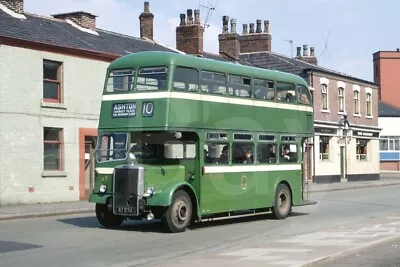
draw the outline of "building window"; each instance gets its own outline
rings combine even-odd
[[[331,137],[327,136],[320,136],[320,142],[319,146],[320,150],[320,160],[324,161],[325,160],[329,160],[329,145]]]
[[[322,110],[328,110],[328,86],[326,84],[322,84],[321,86],[322,102]]]
[[[43,60],[43,99],[47,102],[62,103],[62,63],[48,60]]]
[[[366,110],[367,116],[372,116],[372,110],[371,95],[372,94],[368,93],[366,95]]]
[[[58,128],[51,128],[45,127],[44,130],[44,171],[63,171],[63,130]]]
[[[354,91],[354,114],[360,114],[360,108],[359,104],[360,100],[360,95],[358,91]]]
[[[380,150],[383,151],[400,151],[400,137],[398,136],[382,136],[380,140]]]
[[[341,88],[338,88],[339,104],[339,112],[345,112],[345,103],[344,88],[340,87]]]
[[[360,161],[366,161],[367,159],[367,155],[368,141],[370,140],[364,139],[358,139],[357,137],[356,142],[356,159]]]

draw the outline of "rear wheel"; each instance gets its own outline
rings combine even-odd
[[[107,228],[113,228],[117,227],[121,225],[125,218],[123,217],[114,215],[111,210],[108,209],[107,205],[103,204],[99,204],[97,203],[95,208],[96,212],[96,216],[100,224]]]
[[[287,218],[292,209],[292,198],[291,193],[289,187],[285,184],[279,184],[276,191],[275,196],[274,206],[273,207],[272,212],[275,219],[283,219]]]
[[[165,212],[163,216],[162,220],[168,231],[173,232],[173,233],[184,232],[190,224],[192,216],[192,203],[190,198],[188,194],[182,190],[178,190],[174,195],[171,204]]]

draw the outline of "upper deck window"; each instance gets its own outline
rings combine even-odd
[[[275,95],[274,82],[260,79],[254,79],[253,82],[254,93],[254,97],[258,99],[273,100],[275,99]]]
[[[284,83],[282,83],[278,82],[276,87],[277,89],[277,98],[279,101],[286,102],[295,103],[296,101],[296,88],[294,84]]]
[[[137,83],[136,85],[137,91],[146,91],[161,90],[165,90],[167,87],[167,68],[165,67],[149,67],[147,68],[143,68],[139,70],[137,79]]]
[[[199,78],[198,71],[195,69],[181,67],[177,67],[174,72],[173,87],[175,90],[186,91],[192,91],[190,92],[196,91],[197,93],[198,89]]]
[[[298,90],[299,102],[303,104],[310,105],[312,102],[311,96],[308,88],[304,86],[297,86]]]
[[[133,83],[134,79],[134,70],[114,70],[109,73],[106,85],[106,92],[110,93],[115,92],[127,92],[132,90]]]
[[[202,92],[204,92],[212,94],[220,94],[225,95],[226,93],[226,78],[225,74],[212,72],[202,71],[201,74],[201,88]]]
[[[228,86],[229,95],[231,95],[243,97],[250,97],[251,86],[250,82],[250,78],[237,76],[231,75],[229,75]]]

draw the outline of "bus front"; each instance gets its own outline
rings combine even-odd
[[[168,127],[168,116],[169,102],[168,93],[169,68],[166,64],[161,66],[157,64],[151,67],[151,60],[147,60],[145,64],[141,64],[145,58],[133,55],[129,55],[115,61],[109,67],[102,100],[95,157],[95,184],[89,201],[96,204],[96,215],[100,223],[106,227],[117,227],[126,219],[161,218],[169,230],[175,232],[183,231],[196,216],[196,209],[191,208],[197,205],[195,177],[197,173],[196,163],[198,159],[198,135],[194,132],[178,129],[172,129]]]

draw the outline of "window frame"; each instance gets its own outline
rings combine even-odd
[[[358,138],[356,138],[356,160],[359,161],[364,162],[368,161],[368,144],[370,140],[366,139]],[[366,148],[366,153],[362,154],[363,153],[358,153],[361,146],[361,140],[366,143],[365,144],[363,147]],[[361,156],[365,156],[364,158]]]
[[[252,78],[252,97],[257,100],[270,101],[275,101],[276,99],[276,83],[275,81],[262,78]],[[256,85],[256,81],[260,81],[265,82],[267,83],[267,87]],[[261,92],[261,88],[265,89],[265,92],[266,96],[261,97],[257,94]],[[271,99],[267,97],[270,92],[273,92],[273,96]],[[272,88],[268,86],[271,82],[272,84]]]
[[[213,71],[201,69],[199,73],[199,84],[200,92],[204,94],[215,95],[224,96],[228,96],[227,75],[226,73]],[[204,83],[203,84],[203,80],[210,81],[214,81],[214,79],[204,79],[202,75],[204,74],[202,73],[210,73],[214,75],[214,74],[221,75],[225,78],[224,79],[223,85],[225,89],[224,93],[217,93],[208,91],[211,89],[207,88],[207,92],[204,88],[203,90],[203,85],[210,85],[212,84]]]
[[[43,59],[42,64],[43,78],[42,76],[43,85],[42,89],[43,97],[42,95],[43,102],[52,103],[59,103],[59,104],[63,103],[63,85],[62,87],[63,81],[63,63],[58,61],[46,59]],[[45,72],[44,68],[46,61],[47,63],[56,64],[57,66],[57,73],[56,71],[57,80],[54,80],[45,78]],[[44,91],[45,83],[53,83],[57,84],[57,99],[51,98],[46,98],[44,95]]]
[[[143,66],[136,70],[134,76],[135,78],[133,87],[135,92],[141,92],[139,93],[148,92],[152,92],[167,91],[168,89],[168,78],[170,70],[171,69],[167,66],[161,65],[157,66]],[[158,88],[158,86],[157,84],[157,89],[142,89],[138,90],[139,78],[141,74],[140,72],[145,69],[155,69],[157,68],[165,68],[166,72],[165,73],[166,77],[165,82],[165,88]],[[140,84],[144,86],[148,86],[150,85],[144,84]]]
[[[323,83],[322,83],[320,87],[321,87],[321,109],[324,111],[329,111],[329,106],[328,95],[329,89],[327,84]],[[325,89],[325,90],[323,89],[324,87]]]
[[[319,136],[319,160],[322,161],[330,161],[331,157],[330,156],[330,145],[332,137],[330,136]],[[323,139],[324,139],[327,138],[328,140],[325,144],[327,143],[327,148],[328,152],[321,153],[321,144],[323,143]],[[327,155],[327,158],[324,158],[324,155]]]
[[[340,113],[344,113],[346,112],[345,103],[345,91],[344,87],[338,87],[338,112]],[[342,107],[341,109],[341,105],[342,103]]]
[[[368,92],[367,94],[366,92],[366,116],[371,117],[372,115],[372,94]]]
[[[176,66],[175,66],[172,77],[172,90],[175,91],[182,92],[199,93],[200,91],[200,75],[201,71],[200,70],[196,68],[183,66],[178,65]],[[184,90],[178,89],[175,86],[175,82],[176,82],[175,78],[176,72],[179,69],[183,69],[196,71],[197,75],[197,77],[196,90],[190,90],[189,88]]]
[[[43,171],[48,172],[56,171],[60,172],[64,171],[64,130],[63,128],[51,127],[43,127]],[[55,144],[59,145],[59,157],[58,161],[59,167],[58,169],[46,169],[45,166],[45,156],[46,158],[45,151],[45,145],[47,144],[51,144],[51,145]],[[46,130],[50,131],[52,130],[56,130],[58,131],[57,135],[59,140],[46,140],[45,132]]]

